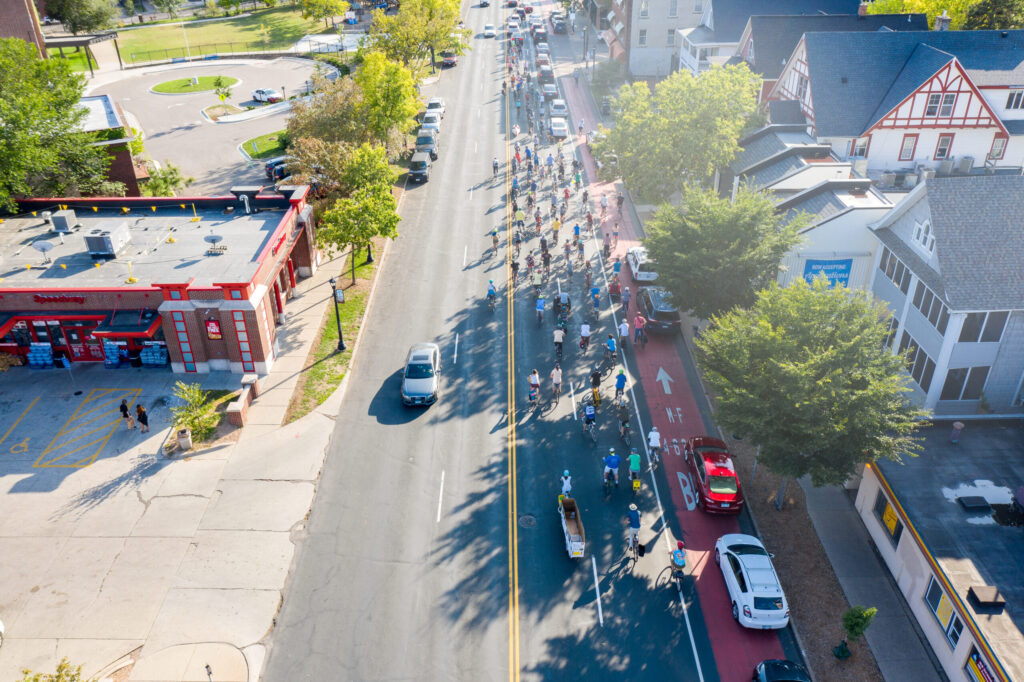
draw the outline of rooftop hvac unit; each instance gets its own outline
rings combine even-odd
[[[970,156],[962,156],[957,162],[957,173],[965,175],[970,174],[970,173],[974,165],[974,158]]]
[[[952,172],[954,165],[954,159],[945,159],[941,161],[937,170],[937,175],[941,177],[949,176]]]
[[[130,242],[130,234],[127,222],[110,220],[98,223],[96,228],[89,231],[84,237],[89,255],[95,258],[115,258]]]
[[[922,167],[918,167],[918,175],[919,181],[924,182],[931,179],[935,177],[936,172],[934,168]]]
[[[895,185],[895,181],[896,177],[895,173],[886,172],[881,174],[880,179],[880,184],[885,187],[891,187]]]
[[[60,210],[53,213],[50,219],[52,223],[54,232],[63,233],[70,233],[72,229],[80,225],[75,214],[74,210],[66,209],[68,210]]]
[[[915,187],[918,181],[918,175],[914,173],[908,173],[903,176],[903,186],[908,189]]]

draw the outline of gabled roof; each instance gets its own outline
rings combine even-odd
[[[1024,204],[1024,176],[1012,176],[981,176],[934,178],[927,181],[926,189],[937,259],[948,302],[953,310],[1024,310],[1024,232],[1021,228],[1021,208]]]
[[[866,178],[852,178],[827,180],[795,194],[786,195],[775,206],[776,213],[784,214],[789,221],[801,212],[811,215],[811,225],[817,225],[832,217],[850,210],[869,208],[877,210],[887,209],[891,204],[872,186],[872,182]]]
[[[711,10],[714,38],[707,42],[724,43],[734,43],[738,42],[750,17],[764,14],[781,15],[848,14],[856,14],[861,0],[713,0]]]
[[[848,14],[789,16],[777,15],[773,7],[773,15],[763,15],[751,16],[745,31],[751,32],[754,48],[752,70],[767,79],[777,79],[804,32],[853,32],[876,31],[886,29],[896,31],[928,31],[926,14],[884,14],[861,16]]]
[[[740,172],[785,150],[795,144],[816,144],[816,140],[808,135],[804,126],[791,124],[771,124],[755,130],[740,139],[738,143],[741,149],[734,160],[730,165],[735,172]]]
[[[922,75],[940,61],[941,52],[956,57],[976,86],[1024,84],[1024,30],[1006,31],[964,31],[856,32],[806,33],[804,37],[816,129],[819,137],[858,137],[889,110],[879,113],[884,103],[899,102],[925,81],[930,74]],[[920,44],[931,49],[917,52]],[[911,84],[916,77],[922,77],[920,82]]]
[[[806,125],[806,116],[804,115],[800,101],[796,100],[772,100],[768,102],[768,119],[771,124],[793,124]]]
[[[954,59],[953,55],[923,43],[919,43],[892,84],[882,101],[868,120],[868,127],[872,126],[909,96],[926,81]]]

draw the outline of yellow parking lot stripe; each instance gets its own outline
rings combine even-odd
[[[25,409],[18,418],[4,434],[0,439],[0,444],[2,444],[10,434],[17,426],[20,422],[39,400],[39,396],[37,396]]]
[[[50,443],[38,457],[33,466],[39,468],[80,468],[88,466],[94,462],[116,430],[121,420],[118,409],[108,409],[123,399],[127,399],[130,405],[134,404],[142,389],[92,389],[72,415],[59,430]],[[72,463],[65,463],[70,456],[91,446],[96,446],[92,453]],[[85,443],[79,442],[105,429],[106,433]],[[90,426],[94,427],[82,433],[75,434],[82,429]],[[77,442],[81,443],[76,447],[69,450],[67,448]],[[104,419],[108,420],[98,426],[94,425]]]

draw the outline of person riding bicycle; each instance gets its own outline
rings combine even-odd
[[[535,261],[534,257],[532,253],[528,253],[526,260],[526,264],[529,271],[532,271],[535,266]]]
[[[656,426],[648,433],[648,443],[651,459],[656,462],[659,460],[659,451],[661,447],[661,436]]]
[[[558,362],[556,362],[549,376],[552,382],[552,396],[556,401],[560,394],[560,388],[562,381],[562,371]]]
[[[591,332],[590,327],[588,323],[585,322],[581,324],[580,333],[580,348],[585,351],[589,344]]]
[[[594,389],[599,389],[602,377],[601,371],[599,367],[596,367],[590,376],[591,387]]]
[[[543,295],[539,295],[537,299],[535,308],[537,313],[538,321],[542,321],[543,317],[543,313],[545,305],[545,301]]]
[[[539,269],[534,269],[532,282],[537,296],[541,298],[540,290],[542,286],[543,282],[542,274],[539,271]]]
[[[615,337],[610,333],[605,343],[606,347],[606,355],[611,358],[614,358],[616,351]]]
[[[560,480],[561,485],[562,495],[566,497],[571,497],[572,482],[570,473],[568,469],[564,470]]]
[[[517,260],[513,260],[511,264],[511,270],[513,278],[513,283],[517,282],[518,275],[520,266]]]
[[[555,160],[552,154],[549,152],[548,156],[546,158],[545,162],[547,167],[550,169],[553,167]]]
[[[546,273],[550,269],[551,255],[549,251],[545,249],[542,254],[542,261]]]
[[[497,176],[499,167],[499,163],[497,157],[494,157],[492,161],[492,165],[493,173],[494,176]]]
[[[517,230],[514,234],[513,239],[514,247],[517,257],[522,244],[522,234]],[[522,223],[521,221],[519,227],[522,228]]]
[[[616,198],[617,208],[621,215],[625,198],[621,191],[619,191]]]
[[[609,471],[613,475],[616,487],[619,482],[618,474],[618,470],[621,460],[613,448],[609,448],[609,454],[601,461],[604,465],[604,474],[606,478]]]
[[[618,398],[623,395],[624,390],[626,385],[626,376],[623,369],[619,369],[618,373],[615,380],[615,397]]]
[[[634,542],[638,542],[638,538],[641,525],[641,516],[635,503],[630,505],[627,515],[629,534],[629,544],[631,547]]]
[[[589,191],[586,189],[584,189],[581,197],[581,201],[584,206],[587,205],[589,198]]]
[[[492,242],[494,250],[497,251],[498,246],[499,242],[499,237],[497,228],[493,228],[491,232]]]
[[[596,424],[596,409],[593,404],[589,403],[582,408],[583,424],[582,426],[584,433],[588,425],[592,424]]]
[[[517,223],[517,226],[521,229],[524,227],[526,215],[524,211],[521,208],[515,212],[515,217]]]
[[[628,456],[630,475],[631,480],[639,478],[640,474],[641,459],[636,448],[632,448],[629,456]]]
[[[685,566],[685,546],[682,540],[677,541],[677,548],[671,552],[673,568],[681,571]]]
[[[628,406],[625,401],[621,401],[617,409],[617,415],[619,423],[619,430],[620,436],[624,431],[627,426],[628,427],[630,420],[630,414]]]
[[[494,284],[493,279],[491,279],[488,284],[486,297],[489,300],[493,298],[496,299],[496,288]]]
[[[608,207],[608,198],[607,194],[603,194],[600,201],[603,215],[606,212]]]
[[[562,353],[565,333],[561,328],[556,328],[553,333],[553,337],[554,345],[556,351],[560,356]]]

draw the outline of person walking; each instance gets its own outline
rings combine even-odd
[[[136,404],[136,419],[140,427],[140,433],[145,433],[149,432],[148,413],[142,404]]]
[[[626,344],[629,339],[629,325],[625,318],[619,324],[619,338],[620,347],[625,348]]]
[[[618,243],[619,239],[619,234],[620,226],[618,222],[615,222],[613,229],[613,248],[617,248]]]
[[[135,428],[135,422],[132,416],[126,399],[122,399],[119,409],[126,426],[126,428],[130,430]]]
[[[634,319],[634,345],[639,342],[644,331],[644,327],[646,323],[646,319],[642,316],[640,312],[638,311]]]

